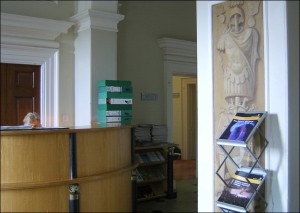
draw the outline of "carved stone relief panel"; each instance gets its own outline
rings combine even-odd
[[[227,1],[227,2],[216,4],[212,7],[213,23],[213,45],[214,89],[214,104],[215,138],[219,137],[231,120],[234,114],[239,111],[259,111],[264,110],[264,58],[263,9],[262,1]],[[246,166],[251,164],[251,158],[243,148],[235,148],[232,156],[237,163]],[[237,168],[227,161],[221,172],[224,178],[230,177]],[[216,145],[215,150],[215,168],[217,168],[225,157],[223,152]],[[215,181],[215,198],[217,199],[223,189],[224,184],[216,176]],[[254,153],[258,153],[260,149],[260,141],[254,143],[253,139],[249,144]]]

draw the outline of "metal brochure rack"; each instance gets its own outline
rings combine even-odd
[[[258,196],[261,198],[264,204],[264,208],[266,208],[268,204],[262,195],[259,191],[264,182],[267,175],[267,172],[261,164],[260,160],[269,142],[268,142],[260,128],[261,123],[266,116],[266,112],[262,112],[265,114],[261,119],[261,121],[257,122],[255,126],[245,141],[240,141],[228,140],[221,140],[217,139],[217,144],[220,148],[225,154],[224,160],[221,163],[216,172],[216,174],[221,180],[225,184],[225,188],[217,201],[217,206],[224,212],[248,212],[249,206],[255,197]],[[235,147],[240,147],[245,149],[249,155],[253,158],[253,162],[252,166],[248,167],[243,167],[242,165],[238,165],[232,156],[232,153]],[[220,175],[220,171],[225,165],[228,158],[237,168],[234,177],[231,177],[228,182]],[[258,133],[264,141],[263,147],[261,148],[260,152],[255,155],[249,147],[248,141],[257,133]],[[250,197],[239,197],[238,193],[242,186],[247,186],[247,190],[252,192],[247,195]],[[259,181],[255,182],[256,180],[251,178],[256,177],[256,178],[260,177]],[[227,149],[224,147],[227,146]],[[242,174],[242,176],[238,175]]]
[[[173,160],[175,155],[174,150],[176,146],[175,144],[167,142],[145,142],[140,141],[138,146],[135,132],[137,127],[133,127],[131,132],[132,136],[132,164],[138,164],[137,168],[133,172],[132,176],[133,190],[133,210],[137,210],[137,202],[141,202],[150,200],[155,199],[167,198],[168,199],[173,199],[177,198],[177,193],[173,186]]]

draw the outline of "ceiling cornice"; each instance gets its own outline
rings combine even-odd
[[[50,40],[54,41],[59,35],[63,33],[67,33],[68,29],[75,23],[65,21],[61,21],[34,17],[18,15],[5,13],[1,13],[1,36],[8,36],[24,38],[29,38],[45,40]]]

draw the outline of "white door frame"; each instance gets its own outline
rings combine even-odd
[[[173,142],[172,128],[173,116],[173,86],[172,77],[175,75],[192,75],[197,76],[197,61],[196,42],[180,40],[171,38],[158,38],[159,47],[162,48],[164,57],[164,80],[165,98],[165,116],[164,120],[168,121],[167,122],[168,132],[168,141]]]
[[[58,97],[57,90],[58,92],[57,83],[57,75],[58,69],[57,65],[58,57],[58,49],[42,48],[30,47],[26,46],[12,45],[1,44],[1,63],[23,64],[34,65],[41,65],[40,96],[40,110],[41,122],[43,126],[58,126],[58,106],[57,101]]]
[[[5,13],[1,13],[1,63],[25,64],[34,65],[41,65],[41,92],[40,97],[41,113],[41,122],[43,126],[57,126],[58,124],[58,62],[59,42],[54,40],[62,33],[67,33],[68,29],[74,24],[72,22],[62,21],[26,16]]]
[[[191,148],[191,143],[188,143],[189,135],[188,130],[189,132],[188,126],[189,128],[188,113],[188,103],[187,105],[188,99],[188,93],[187,95],[188,89],[188,85],[194,84],[195,86],[197,82],[197,79],[192,77],[190,78],[183,78],[182,81],[182,159],[190,160],[191,159],[191,151],[190,146]],[[197,150],[198,149],[194,150],[197,154]],[[196,140],[195,143],[197,144]]]

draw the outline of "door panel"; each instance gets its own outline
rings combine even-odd
[[[28,97],[30,98],[15,97],[16,107],[16,112],[18,121],[16,122],[19,124],[23,124],[23,119],[25,115],[29,112],[34,112],[34,98]]]
[[[196,87],[197,79],[195,78],[183,78],[182,81],[182,123],[183,121],[182,130],[182,134],[183,148],[182,152],[183,156],[183,159],[188,160],[196,159],[197,153],[196,154],[197,148],[197,85]]]
[[[36,112],[40,114],[40,66],[36,65],[23,65],[9,64],[1,65],[1,76],[2,78],[2,73],[6,73],[6,90],[5,107],[3,107],[3,111],[6,106],[5,112],[2,112],[2,106],[1,109],[1,114],[4,113],[7,115],[4,123],[1,118],[1,125],[22,125],[24,116],[29,112]],[[2,91],[1,93],[1,103],[2,101]],[[2,70],[5,67],[5,71]]]
[[[1,62],[1,109],[0,107],[1,113],[1,125],[5,125],[6,123],[6,116],[7,118],[6,107],[7,87],[6,64],[2,64]]]
[[[188,101],[187,110],[187,127],[188,133],[187,132],[188,151],[188,159],[196,159],[197,143],[197,91],[196,84],[188,84],[187,87],[187,103]]]

